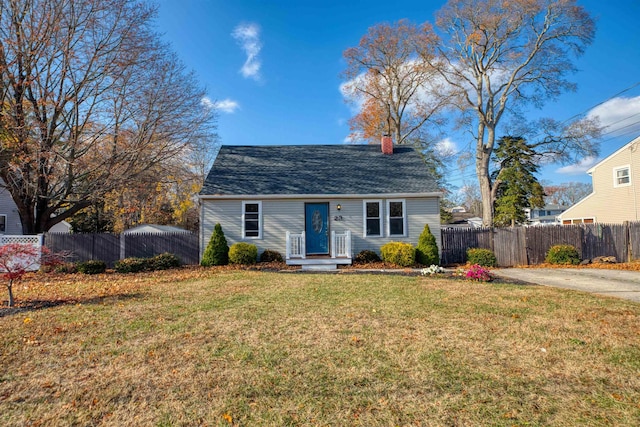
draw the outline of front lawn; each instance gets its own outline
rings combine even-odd
[[[244,426],[267,425],[368,426],[441,425],[456,426],[639,425],[640,419],[640,305],[631,302],[545,287],[388,275],[275,273],[192,269],[141,275],[43,276],[15,287],[19,308],[0,308],[2,333],[0,369],[0,425],[37,425]]]

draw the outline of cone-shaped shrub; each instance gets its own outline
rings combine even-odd
[[[228,256],[229,248],[221,226],[218,222],[214,228],[214,230],[210,240],[206,248],[201,261],[201,266],[227,265],[229,260]]]
[[[418,244],[416,250],[416,262],[426,266],[435,265],[439,265],[439,254],[435,236],[431,232],[428,224],[426,224],[418,240]]]

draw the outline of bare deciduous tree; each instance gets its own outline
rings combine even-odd
[[[0,123],[1,127],[0,177],[17,205],[25,234],[38,233],[73,215],[110,192],[125,187],[147,170],[169,164],[177,157],[187,153],[191,146],[204,140],[213,140],[213,111],[201,106],[203,94],[196,81],[150,27],[156,10],[146,3],[127,0],[0,0]]]
[[[593,192],[591,183],[573,182],[568,182],[555,185],[548,185],[544,186],[545,198],[547,203],[567,206],[571,206],[590,194]]]
[[[490,174],[490,161],[496,140],[496,130],[505,116],[529,105],[540,106],[547,100],[555,98],[562,92],[574,89],[574,85],[567,80],[567,75],[574,71],[572,56],[582,54],[594,37],[595,25],[588,13],[573,0],[482,0],[450,0],[437,14],[436,26],[442,37],[435,60],[429,55],[424,60],[431,64],[448,84],[456,97],[456,105],[477,128],[472,133],[475,140],[475,165],[482,198],[483,224],[492,226],[495,189]],[[537,141],[530,139],[536,151],[565,160],[568,154],[587,155],[596,151],[597,146],[592,139],[598,135],[598,127],[589,122],[568,125],[547,121],[550,131]]]

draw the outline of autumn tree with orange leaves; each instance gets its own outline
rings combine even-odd
[[[382,134],[391,135],[397,144],[402,144],[426,123],[438,121],[435,113],[447,103],[445,98],[431,96],[434,75],[436,71],[426,58],[433,56],[435,36],[429,23],[419,26],[405,20],[401,20],[393,24],[383,23],[371,27],[361,40],[358,46],[347,49],[343,54],[348,66],[342,75],[348,80],[342,88],[344,94],[350,102],[361,106],[360,111],[350,122],[353,135],[359,139],[366,139],[378,142]]]
[[[161,171],[161,176],[170,175],[172,166],[215,139],[214,129],[215,111],[202,105],[204,91],[152,28],[156,9],[145,2],[123,0],[0,0],[0,179],[17,205],[25,234],[39,233],[104,199],[106,195],[134,185],[150,170]]]

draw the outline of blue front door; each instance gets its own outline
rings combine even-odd
[[[328,254],[329,250],[328,237],[329,239],[328,224],[328,203],[305,203],[305,223],[306,245],[306,255]]]

